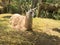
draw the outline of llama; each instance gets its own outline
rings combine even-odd
[[[10,23],[13,29],[19,30],[23,30],[21,31],[32,29],[32,16],[34,15],[34,11],[36,8],[32,9],[30,9],[27,13],[26,11],[26,16],[25,16],[18,14],[13,14],[11,18],[10,19]]]

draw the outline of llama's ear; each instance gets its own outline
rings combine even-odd
[[[30,10],[34,10],[33,11],[37,9],[37,7],[31,9],[30,7]],[[29,10],[28,9],[28,11],[29,11]]]
[[[37,9],[37,7],[32,9],[33,11]]]
[[[37,7],[32,9],[30,8],[31,9],[27,11],[29,12],[33,11],[33,12],[37,9]],[[27,13],[27,12],[26,11],[26,13]]]

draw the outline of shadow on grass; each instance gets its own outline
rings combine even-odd
[[[25,32],[21,34],[23,37],[27,38],[27,40],[35,44],[36,45],[60,45],[60,38],[56,36],[52,36],[45,33],[39,32],[31,32],[33,33],[27,32]]]
[[[12,16],[5,16],[2,18],[10,18]]]
[[[59,32],[60,34],[60,29],[58,28],[54,28],[51,30]]]
[[[3,45],[7,44],[6,45],[10,44],[11,45],[60,45],[60,38],[56,36],[52,36],[45,33],[39,32],[34,32],[36,31],[32,32],[26,31],[25,32],[19,31],[9,31],[11,32],[0,31],[0,44],[5,44]]]

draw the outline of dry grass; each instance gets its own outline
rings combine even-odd
[[[47,19],[43,18],[34,18],[33,21],[33,32],[25,31],[26,32],[16,31],[10,28],[9,21],[9,19],[12,14],[0,14],[0,45],[60,45],[60,20]],[[48,43],[47,44],[47,42],[48,42]]]
[[[44,28],[42,27],[53,28],[60,28],[60,20],[55,20],[51,19],[39,18],[34,18],[33,21],[33,26],[36,25],[36,26],[42,28],[40,27]]]
[[[47,19],[43,18],[36,18],[34,19],[33,20],[33,28],[35,28],[35,30],[39,30],[38,31],[47,33],[48,35],[52,35],[60,37],[60,33],[56,31],[52,30],[55,29],[55,30],[59,29],[60,31],[60,20]]]
[[[5,16],[11,16],[13,14],[0,14],[0,18],[1,18]]]

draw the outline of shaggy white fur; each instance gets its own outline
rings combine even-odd
[[[10,23],[13,29],[20,30],[26,30],[25,23],[26,23],[25,19],[26,21],[26,16],[23,16],[19,14],[13,14],[13,15],[10,19]]]
[[[26,11],[26,16],[25,16],[18,14],[13,14],[11,18],[10,19],[10,23],[13,29],[19,30],[23,30],[22,31],[26,30],[32,26],[29,27],[29,25],[32,25],[32,21],[30,20],[32,20],[32,16],[34,13],[33,9],[30,9],[27,13]],[[31,22],[31,23],[30,24],[30,22]]]

